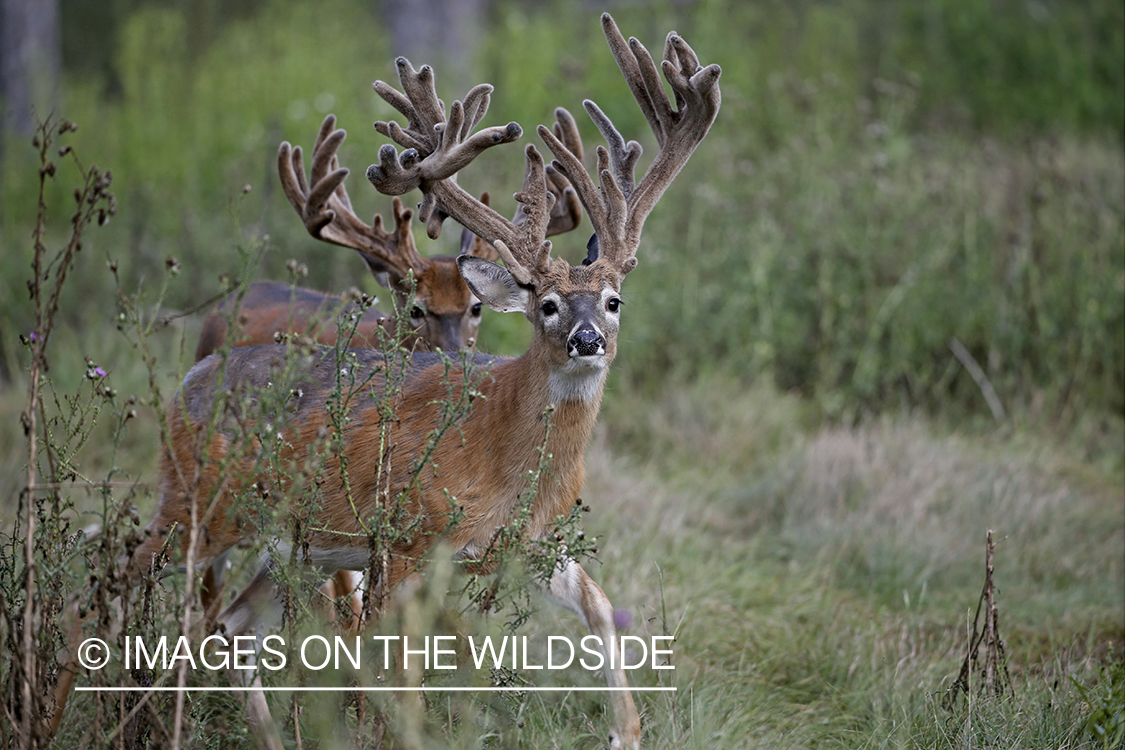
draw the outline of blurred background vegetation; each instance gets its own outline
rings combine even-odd
[[[874,412],[919,410],[960,422],[993,419],[978,384],[950,348],[958,341],[983,370],[1010,419],[1081,432],[1091,446],[1120,431],[1125,399],[1125,8],[1119,0],[805,0],[673,0],[609,4],[622,28],[654,49],[672,27],[723,69],[724,107],[711,135],[649,221],[639,268],[626,287],[628,323],[609,404],[622,392],[652,393],[713,373],[746,384],[763,380],[808,399],[822,416],[850,423]],[[309,147],[324,113],[333,112],[350,134],[341,158],[351,168],[350,191],[361,215],[390,209],[362,177],[383,141],[370,124],[395,115],[369,89],[376,77],[394,81],[393,57],[405,51],[416,63],[437,62],[439,95],[454,99],[482,79],[497,86],[486,123],[521,122],[526,143],[560,104],[580,115],[582,98],[598,100],[624,133],[656,148],[604,45],[593,4],[561,2],[286,0],[57,0],[59,79],[37,103],[79,124],[75,149],[113,172],[120,213],[110,225],[87,236],[84,275],[65,301],[64,316],[77,341],[108,351],[116,302],[106,260],[116,261],[128,288],[160,274],[169,255],[180,260],[184,278],[166,300],[175,309],[193,309],[220,291],[219,274],[237,274],[236,243],[248,236],[271,238],[257,278],[285,279],[284,262],[292,256],[310,264],[309,286],[337,292],[354,285],[377,291],[357,258],[309,239],[278,188],[274,154],[282,139]],[[35,207],[36,166],[9,95],[0,176],[0,379],[20,371],[18,334],[31,328],[25,285]],[[517,148],[485,155],[462,178],[471,190],[489,189],[508,214],[523,165]],[[483,328],[486,349],[520,352],[527,327],[491,314]],[[580,255],[586,238],[582,230],[555,243],[568,258]],[[455,252],[453,231],[430,247],[422,236],[423,252]],[[70,211],[59,179],[58,218]],[[599,141],[588,122],[580,122],[588,145]]]
[[[159,445],[154,408],[177,387],[192,358],[205,310],[184,315],[136,349],[116,328],[121,303],[108,262],[115,262],[124,293],[154,299],[166,281],[163,315],[192,311],[223,292],[220,276],[242,276],[247,247],[267,249],[252,278],[288,280],[287,259],[309,264],[308,287],[381,292],[354,254],[311,240],[279,190],[275,154],[282,139],[310,148],[324,114],[335,113],[350,135],[340,152],[358,215],[390,210],[362,176],[383,142],[370,123],[396,116],[369,88],[374,79],[394,80],[394,56],[437,66],[439,96],[452,100],[482,80],[497,86],[485,124],[521,123],[526,144],[559,105],[577,114],[589,151],[599,139],[580,108],[591,97],[652,156],[656,145],[605,47],[596,14],[607,9],[652,51],[674,27],[710,62],[722,64],[723,107],[713,130],[648,221],[638,267],[624,287],[626,323],[589,464],[590,534],[606,537],[595,578],[646,627],[678,630],[678,695],[646,703],[647,747],[968,747],[1097,747],[1098,694],[1124,732],[1125,462],[1125,4],[1118,0],[669,0],[651,3],[470,0],[106,0],[0,0],[0,480],[0,509],[15,512],[28,452],[19,417],[26,404],[27,353],[18,339],[35,325],[27,295],[38,184],[30,105],[79,123],[67,143],[112,174],[119,211],[107,226],[88,230],[50,345],[51,414],[75,412],[93,359],[121,395],[142,394],[128,430],[116,434],[109,416],[81,438],[84,475],[141,482],[135,502],[149,504]],[[1006,535],[996,567],[1018,699],[982,722],[976,702],[966,733],[937,704],[964,657],[965,610],[978,596],[985,529]],[[602,699],[570,699],[536,714],[522,746],[586,747]],[[465,171],[460,181],[511,215],[524,167],[519,148],[491,150]],[[481,348],[515,355],[527,341],[524,320],[485,312]],[[66,235],[76,175],[63,159],[49,199],[54,248]],[[582,258],[588,229],[555,240],[564,258]],[[430,244],[416,228],[422,252],[455,252],[455,230]],[[97,499],[76,489],[66,495],[87,515]],[[480,747],[469,720],[462,740],[433,746]],[[524,713],[498,726],[518,739]],[[546,613],[530,626],[560,632]],[[143,357],[160,363],[151,381]]]

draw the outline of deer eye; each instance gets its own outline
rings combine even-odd
[[[612,297],[607,300],[606,304],[606,308],[609,312],[614,313],[618,312],[622,303],[621,299],[614,297]]]
[[[414,306],[410,313],[411,318],[418,320],[425,317],[425,311],[418,306]]]
[[[548,300],[541,305],[541,312],[546,316],[551,316],[557,313],[558,309],[557,305],[554,301]]]
[[[474,317],[479,317],[482,312],[482,303],[478,302],[472,306],[471,311],[471,315]]]

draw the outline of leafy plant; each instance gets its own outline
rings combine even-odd
[[[1070,680],[1086,704],[1089,712],[1086,724],[1088,730],[1101,745],[1105,749],[1120,747],[1125,740],[1125,660],[1119,657],[1115,657],[1111,648],[1106,663],[1101,666],[1099,678],[1093,686],[1085,686],[1072,675]]]

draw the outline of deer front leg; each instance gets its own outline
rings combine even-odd
[[[641,730],[639,717],[628,686],[616,637],[612,604],[601,588],[596,584],[576,561],[567,559],[557,567],[547,586],[547,593],[552,599],[581,616],[591,634],[599,637],[606,662],[605,672],[608,686],[616,689],[609,693],[615,728],[610,737],[610,747],[614,750],[628,748],[639,749]]]

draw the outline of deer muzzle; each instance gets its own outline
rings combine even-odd
[[[568,353],[570,357],[604,355],[606,342],[601,333],[592,327],[585,327],[578,330],[568,339]]]

